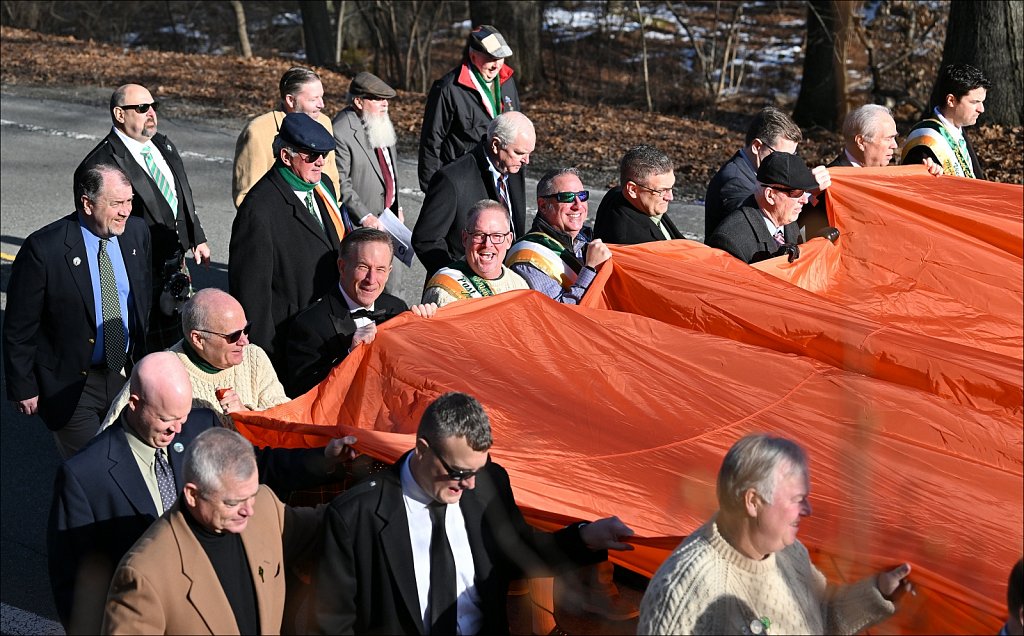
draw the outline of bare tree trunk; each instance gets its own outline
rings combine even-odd
[[[650,88],[647,50],[644,23],[644,18],[639,0],[635,0],[635,4],[640,28],[640,33],[642,48],[642,56],[643,74],[646,102],[648,112],[653,112],[653,107]]]
[[[981,69],[992,83],[985,104],[986,111],[982,120],[1009,126],[1021,126],[1024,106],[1024,56],[1021,51],[1024,40],[1024,3],[984,0],[954,0],[951,4],[942,64],[966,63]],[[942,98],[933,93],[932,104],[938,103]]]
[[[845,3],[835,0],[810,0],[808,4],[807,27],[807,41],[801,86],[793,116],[795,122],[804,127],[820,126],[834,131],[841,122],[842,114],[846,110],[845,46],[852,20],[852,12],[857,7],[840,7]],[[842,72],[842,82],[836,81]]]
[[[343,38],[347,0],[340,0],[337,19],[334,61],[336,65],[340,65],[343,48]]]
[[[231,0],[231,4],[234,10],[236,21],[236,26],[238,34],[241,54],[243,58],[252,58],[252,53],[250,43],[247,31],[246,18],[243,3],[239,0]]]
[[[330,62],[332,55],[330,24],[330,18],[325,0],[300,0],[299,5],[302,17],[306,56],[307,62],[314,66],[322,66]]]

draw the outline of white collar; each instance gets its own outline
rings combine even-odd
[[[962,128],[953,125],[948,119],[943,116],[937,107],[933,108],[933,112],[936,116],[942,125],[946,127],[953,135],[957,140],[962,139],[963,135]]]
[[[146,147],[151,147],[155,148],[150,139],[143,143],[136,140],[128,136],[122,131],[115,127],[111,127],[114,132],[122,141],[131,153],[136,154],[141,154]]]

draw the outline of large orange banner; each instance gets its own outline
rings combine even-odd
[[[373,344],[357,348],[320,386],[295,401],[264,412],[238,414],[239,428],[258,443],[291,446],[322,444],[325,437],[355,432],[361,451],[391,461],[411,446],[420,414],[435,397],[452,389],[473,394],[486,406],[494,429],[493,457],[510,471],[519,504],[541,526],[616,514],[637,531],[637,551],[614,555],[623,564],[649,576],[672,548],[715,510],[714,478],[728,446],[747,432],[768,431],[793,438],[808,448],[814,515],[801,525],[801,537],[819,566],[834,581],[850,581],[905,560],[912,563],[919,593],[875,631],[905,633],[994,633],[1005,618],[1005,576],[1021,553],[1024,489],[1022,425],[1024,304],[1022,188],[949,177],[931,177],[919,168],[835,171],[829,195],[830,214],[843,233],[837,245],[812,240],[793,264],[777,258],[752,268],[704,245],[686,241],[616,248],[581,306],[568,308],[528,290],[450,305],[429,321],[406,314],[382,325]]]

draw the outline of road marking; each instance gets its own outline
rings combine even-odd
[[[0,119],[0,126],[17,128],[28,132],[44,134],[50,136],[65,137],[78,140],[94,141],[98,141],[103,138],[94,135],[70,131],[48,128],[30,124],[19,123],[4,119]],[[215,156],[189,151],[182,151],[179,153],[182,158],[190,158],[213,163],[224,164],[232,164],[234,159],[223,157]]]
[[[15,260],[15,256],[5,253],[0,252],[0,259],[4,260],[11,261]]]
[[[27,611],[9,605],[5,603],[0,603],[0,633],[7,635],[28,635],[35,634],[62,635],[66,633],[60,623],[42,617]]]

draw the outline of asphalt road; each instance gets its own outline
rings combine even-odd
[[[109,95],[93,88],[64,95],[55,90],[43,91],[4,87],[0,95],[0,308],[5,311],[11,262],[29,233],[73,210],[72,175],[81,158],[110,130],[109,115],[104,104]],[[5,634],[60,633],[47,576],[45,534],[52,484],[59,460],[52,437],[38,418],[19,415],[5,398],[0,401],[0,458],[0,568],[1,632]],[[158,130],[172,138],[181,151],[198,210],[213,253],[213,264],[209,269],[193,268],[194,286],[227,288],[227,253],[234,210],[230,200],[231,160],[241,121],[183,121],[161,116]],[[669,215],[689,238],[702,238],[703,206],[672,204]],[[412,271],[402,277],[401,295],[408,302],[418,302],[424,271],[416,261]],[[401,187],[400,195],[410,228],[415,221],[424,196],[417,188]],[[415,158],[399,161],[399,184],[417,184]],[[605,192],[592,188],[591,215]],[[536,180],[528,180],[528,196],[535,192]],[[528,222],[535,213],[535,206],[530,206]],[[543,140],[538,141],[538,151],[543,151]]]

